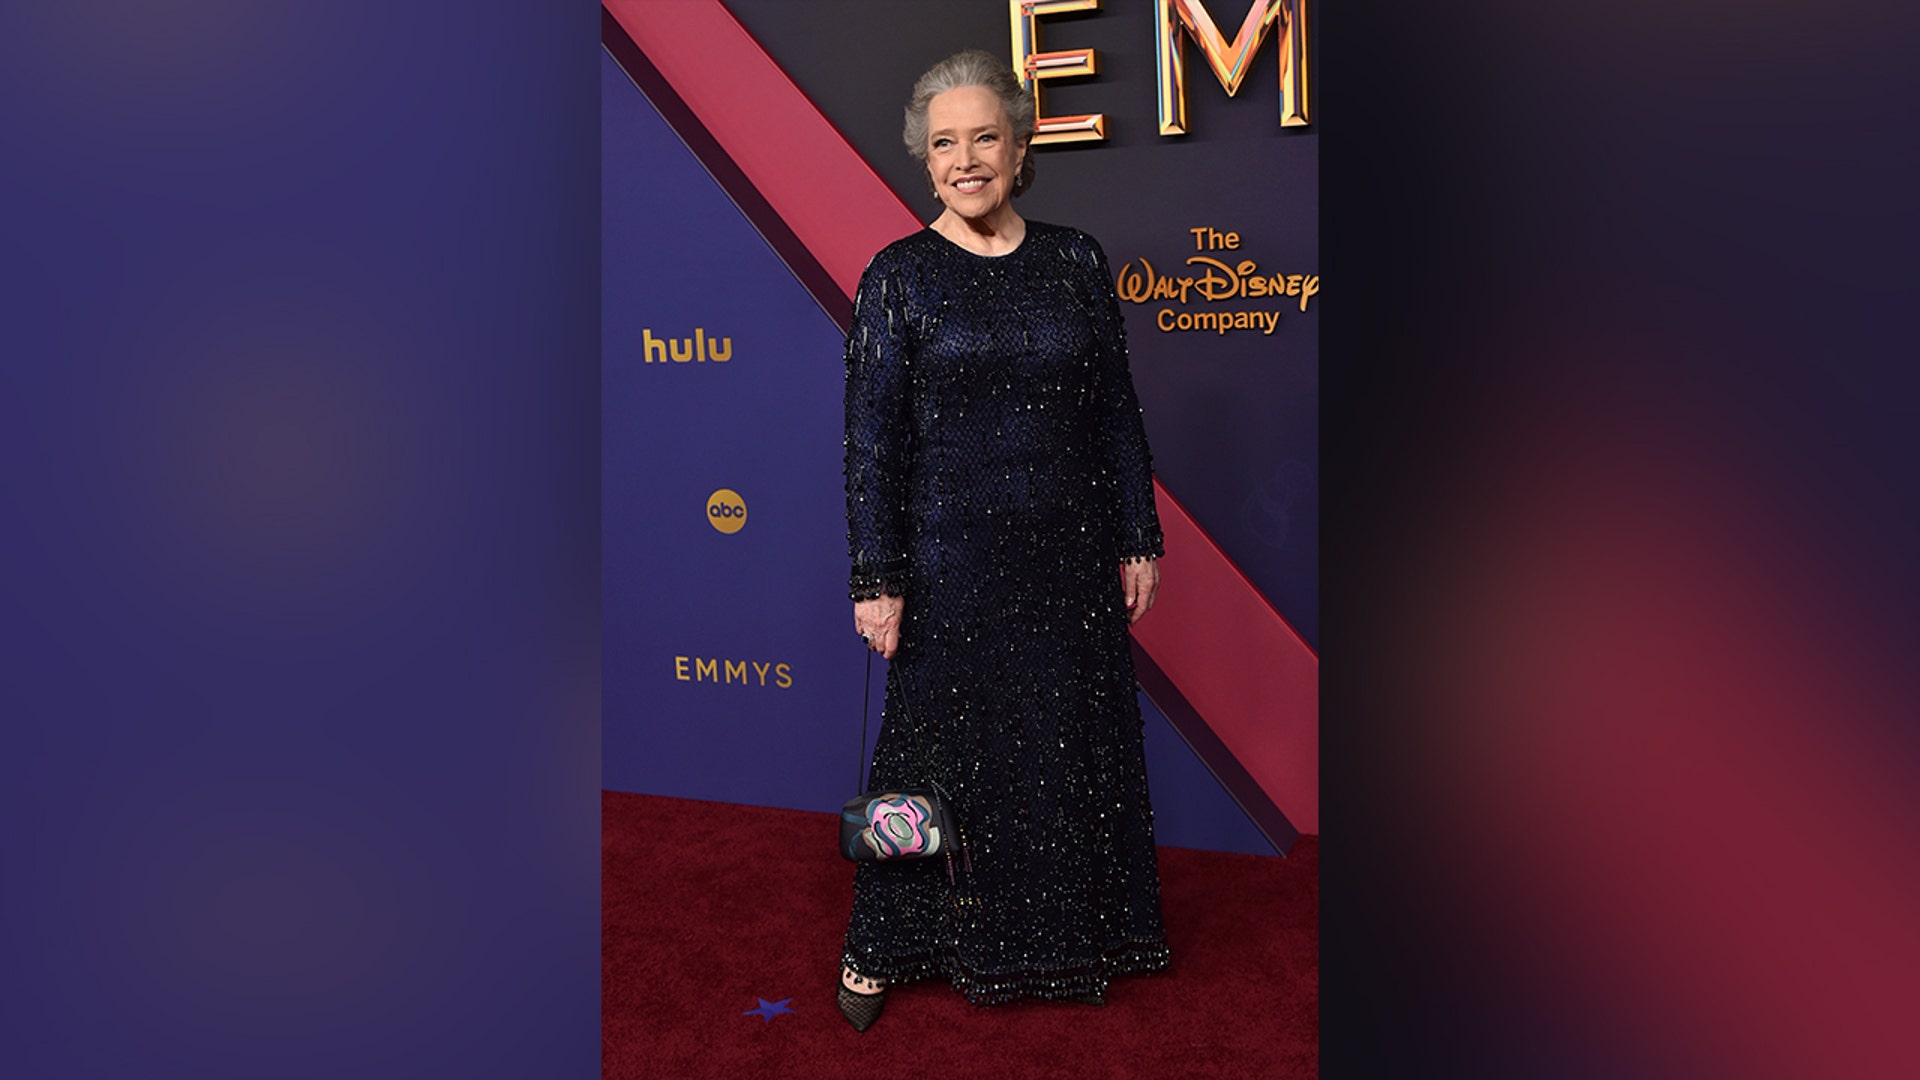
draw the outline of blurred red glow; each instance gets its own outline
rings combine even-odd
[[[1627,1041],[1723,1076],[1913,1076],[1920,1068],[1907,1027],[1920,986],[1920,851],[1913,843],[1920,798],[1898,775],[1913,746],[1898,724],[1914,689],[1906,673],[1877,669],[1855,642],[1867,629],[1841,605],[1840,567],[1810,567],[1792,532],[1797,519],[1766,503],[1765,477],[1727,452],[1729,432],[1666,424],[1641,402],[1581,395],[1545,394],[1561,408],[1513,412],[1509,429],[1490,433],[1485,506],[1454,507],[1444,529],[1473,539],[1442,546],[1421,580],[1445,582],[1426,614],[1452,625],[1428,650],[1419,700],[1456,703],[1428,725],[1427,774],[1447,790],[1428,793],[1481,870],[1493,868],[1502,892],[1474,899],[1491,935],[1523,952],[1491,958],[1595,1023],[1593,1037]],[[1483,890],[1490,878],[1458,881]]]

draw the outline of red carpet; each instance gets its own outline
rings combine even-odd
[[[884,1016],[865,1034],[853,1032],[833,1003],[840,944],[851,899],[852,868],[835,856],[836,816],[609,792],[603,794],[603,1074],[611,1079],[733,1077],[742,1080],[913,1080],[1055,1078],[1313,1077],[1317,1072],[1317,837],[1302,837],[1288,859],[1160,848],[1163,906],[1174,961],[1167,972],[1113,982],[1104,1008],[1032,1001],[985,1009],[970,1006],[942,981],[911,984],[891,991]],[[792,1010],[751,1015],[764,999]]]

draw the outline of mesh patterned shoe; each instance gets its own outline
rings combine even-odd
[[[863,1032],[877,1020],[882,1011],[886,994],[886,985],[880,981],[867,979],[845,968],[837,994],[837,1001],[841,1011],[856,1031]],[[853,986],[872,987],[869,991],[855,990]]]

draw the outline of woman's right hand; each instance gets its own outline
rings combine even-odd
[[[904,605],[904,597],[884,595],[872,600],[855,601],[854,618],[856,631],[867,639],[868,646],[890,661],[897,651]]]

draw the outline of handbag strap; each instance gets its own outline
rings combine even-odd
[[[862,728],[856,763],[857,792],[868,792],[871,775],[867,747],[867,736],[870,717],[871,677],[873,650],[869,647],[866,651],[866,673],[863,693]],[[896,698],[907,721],[911,724],[911,715],[904,688]],[[940,791],[940,785],[929,776],[929,785]],[[896,676],[891,666],[888,672],[889,683]]]
[[[867,788],[867,780],[869,776],[866,750],[871,691],[872,648],[867,648],[866,676],[863,689],[862,730],[856,764],[856,792],[865,792]]]
[[[862,728],[856,763],[857,792],[869,791],[870,775],[869,756],[867,750],[867,737],[870,715],[871,677],[873,649],[866,648],[866,674],[863,692]],[[898,697],[898,701],[910,724],[911,718],[904,689]],[[890,668],[888,674],[889,682],[894,678],[894,671]],[[929,785],[938,788],[937,782]]]

